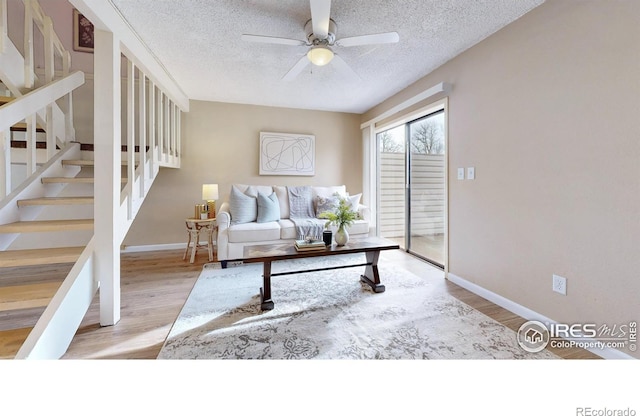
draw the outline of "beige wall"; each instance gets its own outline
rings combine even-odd
[[[201,188],[204,183],[219,183],[221,198],[218,202],[218,208],[227,197],[232,183],[268,185],[346,185],[349,192],[353,194],[362,192],[362,144],[359,115],[350,114],[198,101],[191,101],[189,112],[183,115],[182,169],[162,169],[125,240],[124,245],[144,245],[186,243],[185,218],[193,215],[194,204],[201,203]],[[316,139],[316,176],[259,176],[259,137],[260,131],[313,134]]]
[[[454,84],[449,96],[450,272],[559,322],[623,324],[640,318],[640,53],[640,2],[634,1],[549,1],[362,116],[363,123],[420,91],[443,81]],[[554,273],[568,278],[567,297],[551,292],[551,280]],[[457,167],[476,166],[476,180],[456,181]]]

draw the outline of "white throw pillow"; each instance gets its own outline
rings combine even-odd
[[[360,193],[355,195],[347,197],[350,205],[350,208],[357,213],[361,198],[362,197],[362,193]]]
[[[274,192],[275,192],[279,202],[280,208],[280,215],[281,219],[287,219],[290,217],[289,206],[289,200],[287,188],[286,186],[273,186]]]

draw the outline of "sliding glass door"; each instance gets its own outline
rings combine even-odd
[[[444,268],[445,256],[445,209],[446,205],[445,172],[446,150],[444,110],[439,110],[418,118],[377,133],[378,149],[378,190],[379,194],[378,213],[379,235],[397,241],[405,250]]]

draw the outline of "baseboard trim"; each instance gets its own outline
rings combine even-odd
[[[173,250],[182,249],[186,249],[186,243],[172,243],[170,244],[147,245],[133,246],[122,246],[120,252],[123,253],[143,252],[154,251]]]
[[[557,322],[541,314],[502,296],[497,294],[467,280],[449,272],[447,277],[449,281],[507,310],[528,320],[535,320],[540,322],[557,324]],[[600,349],[590,347],[589,351],[605,359],[630,359],[634,360],[635,358],[619,350],[610,348]]]

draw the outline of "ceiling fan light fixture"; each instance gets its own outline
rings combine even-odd
[[[313,64],[317,66],[322,66],[327,64],[333,59],[334,55],[333,51],[327,46],[322,45],[318,45],[311,48],[307,54],[309,61]]]

